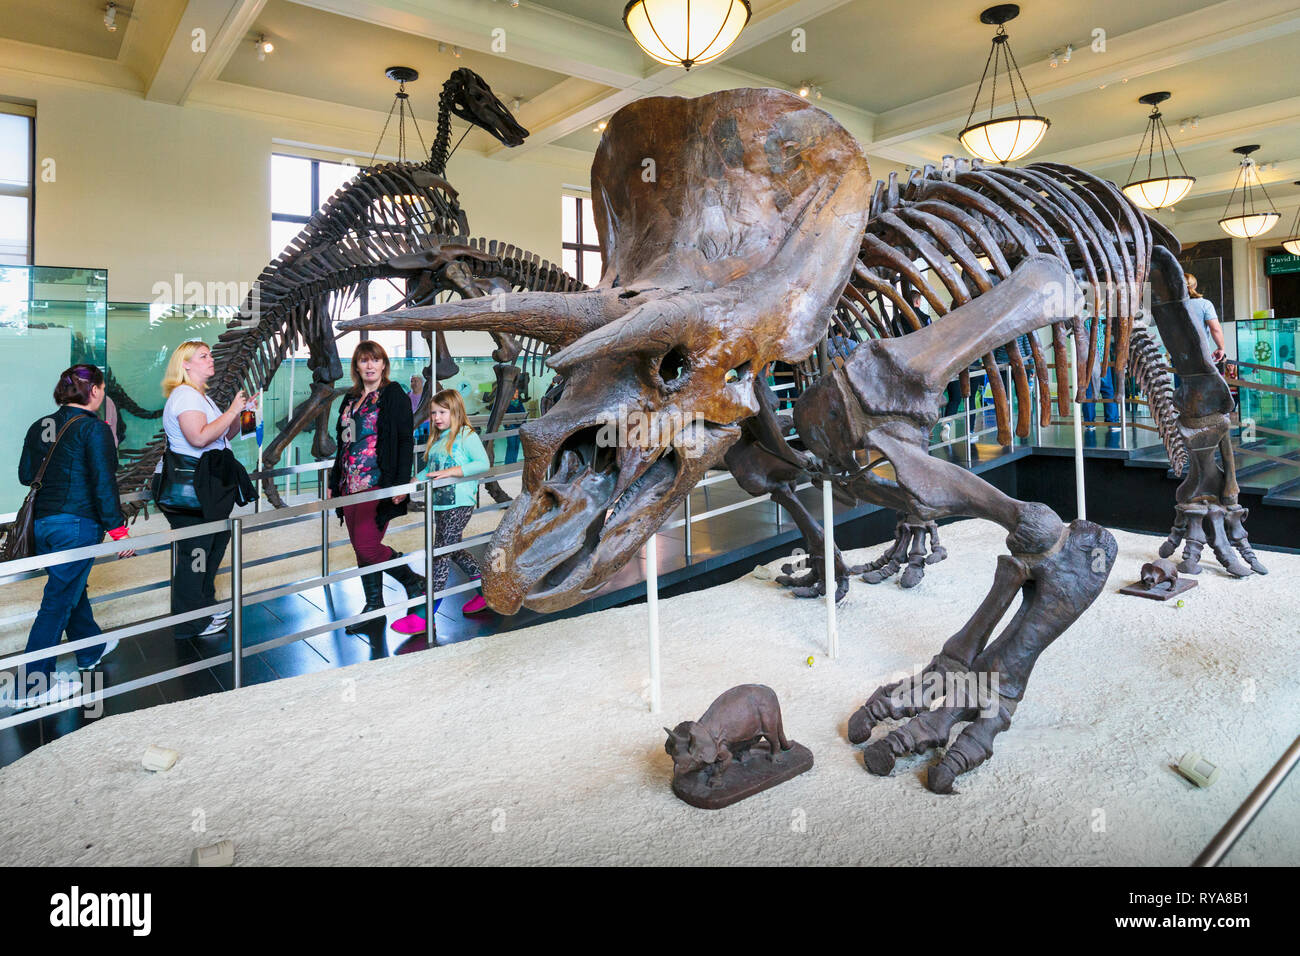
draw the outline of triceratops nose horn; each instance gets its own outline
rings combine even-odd
[[[371,314],[339,322],[338,329],[346,331],[364,329],[370,330],[453,331],[482,331],[527,336],[551,345],[564,346],[630,311],[632,306],[613,290],[591,290],[571,293],[539,292],[502,293],[449,303]]]

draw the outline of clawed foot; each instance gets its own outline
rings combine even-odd
[[[808,558],[809,567],[801,571],[797,565],[790,563],[782,565],[782,573],[775,578],[777,583],[790,589],[794,596],[800,598],[825,597],[824,574],[824,558],[820,555],[813,555]],[[849,571],[837,553],[836,558],[837,577],[835,602],[841,602],[847,595],[849,588]]]
[[[910,717],[884,737],[869,744],[863,751],[864,767],[875,776],[887,776],[894,771],[898,757],[924,753],[946,745],[953,729],[961,721],[971,721],[927,774],[926,787],[934,793],[951,794],[956,777],[986,761],[993,754],[993,738],[1008,727],[1017,702],[1000,697],[993,688],[997,685],[987,674],[970,671],[942,671],[933,665],[921,675],[877,690],[850,720],[848,737],[853,744],[867,741],[876,723],[885,718]]]
[[[1261,563],[1250,545],[1244,525],[1249,510],[1235,504],[1227,507],[1214,503],[1197,503],[1189,506],[1178,505],[1178,517],[1170,534],[1159,550],[1160,557],[1168,558],[1175,552],[1180,543],[1184,545],[1183,556],[1177,567],[1182,574],[1196,575],[1202,571],[1200,562],[1203,550],[1208,545],[1221,565],[1234,577],[1246,577],[1252,573],[1267,574],[1267,570]]]
[[[937,563],[947,557],[946,549],[939,544],[936,523],[902,520],[896,525],[896,537],[892,545],[878,558],[868,564],[850,569],[850,573],[861,573],[863,581],[870,584],[882,583],[902,569],[900,584],[903,588],[913,588],[924,578],[924,566]],[[927,554],[927,535],[930,545]]]

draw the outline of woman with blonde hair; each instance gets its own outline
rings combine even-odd
[[[1222,326],[1212,303],[1198,291],[1198,283],[1196,277],[1189,273],[1184,273],[1189,295],[1191,316],[1202,321],[1208,338],[1213,342],[1214,348],[1212,359],[1215,364],[1221,363],[1227,358]]]
[[[443,389],[434,395],[430,404],[431,431],[426,451],[428,463],[422,479],[437,479],[471,476],[488,470],[489,462],[482,441],[468,423],[463,399],[457,390]],[[459,482],[453,485],[435,488],[432,501],[425,504],[435,512],[435,550],[460,542],[477,502],[477,482]],[[428,586],[434,595],[445,587],[452,560],[472,579],[481,578],[481,571],[468,551],[462,549],[450,554],[437,556]],[[417,611],[395,622],[393,628],[402,634],[424,633],[428,626],[422,606]],[[480,593],[464,605],[462,613],[477,613],[487,606]],[[434,603],[435,615],[440,599]]]
[[[358,343],[351,360],[352,387],[341,402],[336,428],[337,454],[330,475],[328,495],[345,496],[376,488],[391,487],[409,483],[412,471],[414,446],[414,424],[409,397],[399,384],[390,380],[391,365],[384,348],[372,339]],[[400,495],[343,507],[340,516],[346,525],[359,567],[380,563],[401,555],[382,541],[391,519],[408,512],[408,495]],[[365,601],[361,614],[383,608],[383,572],[360,575]],[[405,564],[387,570],[412,598],[424,593],[424,580]],[[370,622],[359,622],[344,629],[348,633],[361,634],[371,627]]]
[[[161,387],[166,399],[162,419],[167,442],[168,476],[164,477],[164,462],[160,462],[156,471],[158,488],[166,494],[159,506],[173,530],[206,523],[192,485],[197,462],[206,452],[227,449],[240,429],[240,414],[249,403],[242,389],[236,393],[224,413],[207,394],[207,385],[215,374],[215,364],[210,347],[199,339],[182,342],[172,353]],[[217,531],[179,540],[179,554],[172,574],[171,613],[179,614],[216,603],[215,579],[230,538],[229,531]],[[217,634],[225,630],[230,611],[222,611],[211,617],[172,626],[176,639]],[[166,493],[169,478],[173,491]]]

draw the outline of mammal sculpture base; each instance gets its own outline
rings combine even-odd
[[[722,786],[712,787],[708,786],[708,770],[701,770],[674,777],[672,787],[674,794],[687,804],[702,809],[720,809],[785,782],[813,767],[813,754],[807,747],[791,740],[791,749],[780,754],[776,762],[768,759],[769,751],[767,741],[759,741],[742,755],[738,755],[726,772]]]
[[[1134,583],[1119,590],[1120,594],[1147,598],[1162,601],[1166,601],[1185,592],[1197,586],[1198,582],[1193,579],[1180,577],[1170,589],[1159,587],[1149,589],[1140,581]]]

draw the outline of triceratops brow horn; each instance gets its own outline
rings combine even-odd
[[[635,303],[621,298],[617,289],[567,293],[535,292],[502,293],[454,302],[370,314],[337,323],[340,330],[405,330],[426,332],[479,331],[527,336],[552,345],[563,346],[620,317],[631,309]]]

